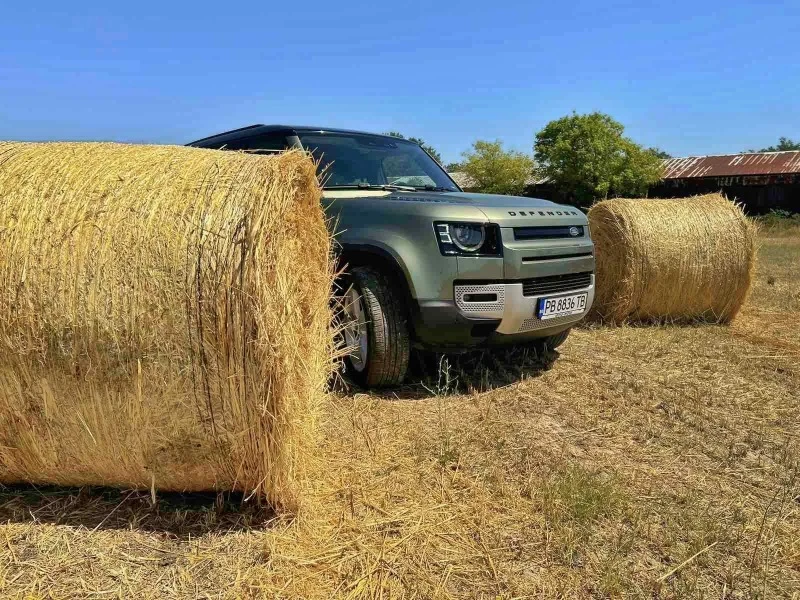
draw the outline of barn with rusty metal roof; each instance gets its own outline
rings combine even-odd
[[[744,204],[747,211],[755,214],[767,212],[772,209],[777,209],[800,212],[800,151],[784,151],[780,152],[746,153],[732,155],[700,156],[668,159],[664,161],[664,179],[650,190],[651,197],[676,197],[720,191]]]

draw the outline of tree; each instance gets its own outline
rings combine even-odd
[[[660,180],[662,171],[661,158],[651,149],[645,149],[624,136],[624,126],[608,115],[596,112],[583,115],[573,114],[550,122],[537,133],[534,148],[539,174],[550,179],[555,186],[569,198],[585,204],[611,196],[644,196],[650,186]]]
[[[800,151],[800,141],[793,141],[792,139],[785,137],[780,137],[777,145],[763,148],[757,152],[767,152],[790,151]]]
[[[658,158],[662,160],[669,159],[673,156],[657,147],[651,147],[646,150]]]
[[[401,139],[406,139],[411,142],[418,144],[420,146],[438,162],[441,163],[441,156],[439,152],[433,147],[420,138],[415,137],[411,137],[407,138],[402,134],[395,131],[391,131],[384,134]]]
[[[498,194],[515,195],[522,193],[533,171],[533,161],[531,157],[521,152],[503,149],[501,141],[490,142],[480,140],[473,143],[471,150],[463,153],[462,170],[474,181],[481,192]]]
[[[449,173],[463,171],[464,167],[464,164],[460,162],[452,162],[445,165],[445,170]]]

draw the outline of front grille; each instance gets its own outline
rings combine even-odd
[[[514,236],[516,240],[554,239],[583,237],[584,233],[584,226],[535,226],[531,227],[514,227]]]
[[[563,292],[585,288],[591,286],[591,272],[560,275],[542,277],[523,280],[523,296],[535,296]]]

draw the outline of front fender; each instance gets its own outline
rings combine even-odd
[[[458,270],[456,257],[442,256],[436,242],[433,230],[421,232],[417,230],[399,232],[390,228],[371,226],[344,230],[337,234],[336,239],[344,250],[352,249],[362,251],[376,250],[380,253],[393,259],[405,277],[411,297],[416,300],[444,299],[452,295],[452,282],[456,278]]]

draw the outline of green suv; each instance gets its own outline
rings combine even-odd
[[[539,199],[463,192],[438,163],[417,144],[393,137],[344,130],[270,125],[254,125],[191,142],[190,146],[268,153],[297,148],[308,150],[318,160],[326,210],[337,229],[338,259],[346,273],[343,285],[346,343],[353,349],[346,361],[348,371],[358,383],[370,387],[397,385],[405,378],[412,348],[457,352],[477,346],[530,343],[555,348],[565,340],[568,330],[588,312],[594,297],[594,256],[586,216],[578,209]]]

